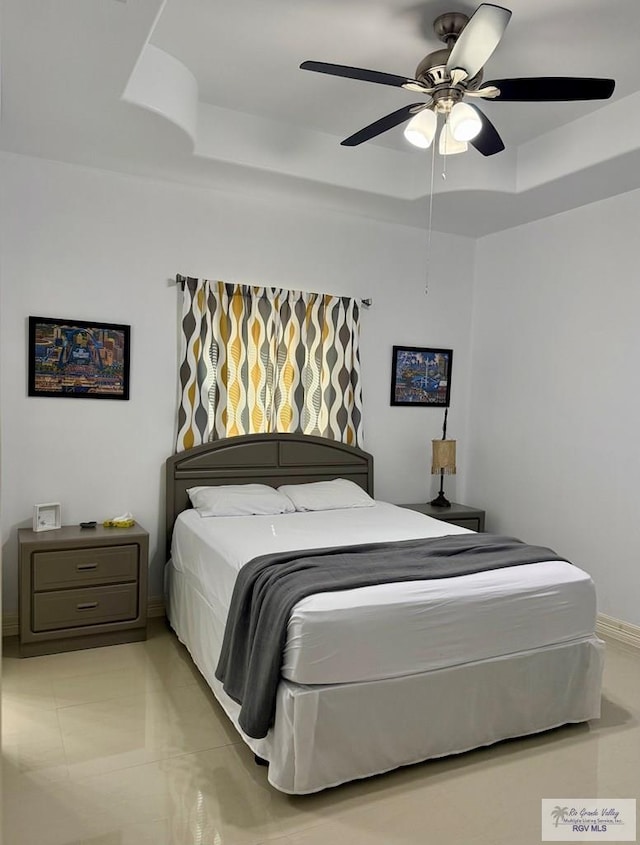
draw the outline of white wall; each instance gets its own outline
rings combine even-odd
[[[638,368],[640,361],[640,284],[638,278],[638,220],[640,216],[640,192],[636,191],[483,239],[477,245],[470,439],[467,492],[469,499],[488,509],[488,528],[515,535],[529,542],[549,545],[592,574],[596,583],[600,612],[640,626],[640,527],[638,495],[640,479],[640,398]]]
[[[12,155],[0,155],[2,248],[0,270],[2,466],[5,610],[14,613],[17,606],[16,528],[29,525],[34,502],[61,501],[64,523],[106,518],[129,509],[151,533],[152,559],[151,596],[160,596],[163,559],[163,462],[173,449],[177,359],[177,289],[167,282],[176,273],[374,298],[373,308],[363,312],[361,346],[367,447],[376,457],[376,495],[394,501],[424,501],[437,484],[428,474],[430,438],[441,436],[442,410],[389,407],[391,346],[397,344],[453,347],[455,353],[449,435],[460,439],[460,474],[447,483],[447,493],[464,487],[470,325],[474,241],[434,234],[430,294],[424,297],[425,232],[328,211],[300,199],[201,190]],[[26,335],[28,315],[122,322],[132,325],[131,400],[126,402],[26,397]]]

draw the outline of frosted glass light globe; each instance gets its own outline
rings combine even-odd
[[[477,136],[482,128],[482,121],[478,113],[473,107],[466,103],[462,102],[458,102],[453,107],[450,113],[448,121],[451,134],[455,140],[463,142],[471,140]]]
[[[413,145],[424,149],[428,148],[431,144],[435,135],[437,124],[437,118],[434,112],[429,109],[424,109],[413,117],[406,126],[404,132],[404,137]]]
[[[446,122],[442,129],[439,140],[439,151],[440,155],[452,155],[466,152],[468,148],[468,144],[464,141],[459,141],[455,139],[451,133],[448,122]]]

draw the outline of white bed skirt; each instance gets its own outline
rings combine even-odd
[[[289,794],[306,794],[416,762],[462,752],[514,737],[536,733],[568,723],[582,722],[599,717],[604,645],[595,635],[581,640],[393,679],[337,685],[300,685],[283,680],[279,686],[275,724],[265,739],[248,738],[237,725],[239,706],[226,695],[214,675],[225,626],[208,603],[182,573],[167,564],[167,604],[170,623],[241,736],[254,753],[269,761],[268,780],[276,789]]]

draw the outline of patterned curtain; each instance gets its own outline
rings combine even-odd
[[[215,439],[253,433],[280,431],[321,436],[357,446],[362,446],[362,406],[359,352],[359,308],[356,300],[338,296],[272,288],[245,286],[187,278],[184,285],[177,444],[176,453]]]

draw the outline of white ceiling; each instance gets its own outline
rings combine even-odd
[[[238,190],[267,190],[305,196],[329,207],[424,227],[430,186],[431,153],[408,146],[399,127],[357,148],[340,147],[340,140],[387,113],[422,97],[403,90],[301,71],[298,64],[307,58],[412,76],[423,55],[441,46],[431,29],[434,18],[443,11],[473,12],[476,3],[425,0],[163,0],[3,0],[1,57],[2,91],[0,149],[192,184]],[[501,43],[485,69],[485,78],[551,75],[615,77],[617,88],[611,101],[561,104],[482,103],[507,145],[506,151],[488,159],[474,151],[447,159],[447,180],[440,179],[443,160],[437,156],[433,228],[479,236],[640,186],[640,74],[638,70],[640,3],[636,0],[504,0],[514,13]]]

